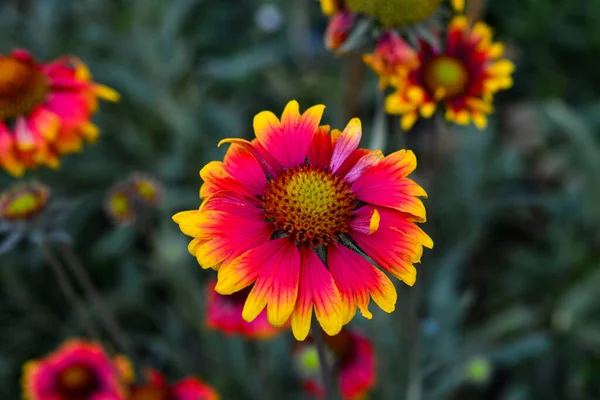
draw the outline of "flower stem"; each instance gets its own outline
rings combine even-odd
[[[335,398],[332,370],[328,363],[323,331],[321,329],[317,321],[313,318],[313,332],[312,336],[316,347],[319,358],[319,362],[323,386],[326,400],[334,400]]]
[[[107,331],[110,335],[115,344],[119,346],[121,350],[131,358],[134,368],[140,365],[137,358],[131,341],[107,307],[102,297],[94,285],[76,253],[71,244],[63,244],[61,247],[62,253],[67,265],[87,294],[104,324]]]
[[[88,336],[99,344],[101,336],[82,303],[78,297],[61,263],[51,251],[46,243],[42,241],[40,244],[41,250],[45,260],[51,267],[62,290],[70,304],[77,314]]]

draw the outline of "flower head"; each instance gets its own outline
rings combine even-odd
[[[0,218],[6,221],[10,221],[29,220],[37,215],[45,209],[49,195],[49,189],[43,184],[35,182],[17,184],[0,194]]]
[[[104,352],[100,345],[82,340],[69,340],[53,353],[45,358],[28,362],[24,365],[23,388],[23,397],[27,400],[125,400],[125,389],[120,380],[120,376],[112,361]]]
[[[420,116],[428,118],[433,115],[439,102],[444,105],[447,120],[463,125],[473,122],[480,130],[487,126],[487,115],[493,111],[493,97],[498,91],[512,87],[511,75],[515,67],[510,61],[501,58],[504,51],[504,45],[492,41],[492,30],[485,24],[479,21],[470,29],[466,16],[458,16],[451,21],[445,47],[440,51],[423,42],[418,55],[418,65],[410,67],[410,72],[405,75],[399,75],[393,83],[396,88],[396,92],[386,97],[386,112],[402,115],[401,123],[404,130],[409,130]]]
[[[401,27],[425,21],[431,17],[436,11],[443,0],[345,0],[345,4],[352,12],[365,14],[371,17],[387,28],[396,27]]]
[[[150,370],[148,376],[147,382],[140,385],[134,385],[130,388],[131,393],[129,397],[130,400],[219,400],[220,397],[214,389],[195,377],[188,377],[181,380],[174,384],[169,384],[164,376],[155,370]]]
[[[105,202],[105,208],[107,213],[114,222],[121,224],[127,224],[132,222],[141,215],[147,213],[149,209],[155,208],[161,203],[163,192],[162,184],[148,175],[140,173],[134,173],[127,179],[114,185],[108,192]]]
[[[41,165],[53,168],[59,167],[59,156],[81,150],[82,140],[95,141],[98,135],[98,128],[90,122],[91,115],[97,110],[97,99],[116,101],[119,95],[108,87],[92,82],[88,68],[76,57],[63,57],[46,64],[41,64],[35,61],[27,51],[15,50],[9,55],[0,55],[0,167],[16,177],[22,175],[26,169]]]
[[[374,386],[376,378],[376,363],[374,351],[370,340],[355,330],[344,328],[340,333],[332,337],[325,335],[325,342],[329,351],[328,355],[332,362],[335,376],[338,382],[343,399],[348,400],[357,400],[365,398],[369,390]],[[319,397],[323,397],[324,393],[320,380],[318,357],[313,343],[303,343],[295,349],[294,357],[306,390]]]
[[[248,288],[228,296],[219,294],[215,290],[216,281],[210,281],[207,287],[208,296],[207,313],[207,323],[210,328],[222,331],[227,334],[239,334],[248,338],[257,339],[268,339],[280,333],[284,329],[273,327],[267,320],[266,312],[263,311],[256,319],[251,322],[245,321],[242,317],[243,308],[250,290]]]
[[[413,26],[421,24],[430,24],[444,0],[320,0],[323,14],[331,17],[325,36],[326,47],[331,50],[337,50],[345,43],[347,38],[354,32],[362,31],[359,35],[368,34],[364,37],[377,36],[383,31],[388,32],[396,29],[403,30],[410,30]],[[449,0],[457,11],[461,11],[464,6],[464,0]],[[369,29],[359,28],[359,21],[370,20]],[[420,30],[414,30],[415,34],[420,35]]]
[[[376,265],[412,286],[417,275],[413,264],[420,261],[423,246],[432,247],[432,241],[415,223],[425,221],[425,207],[417,196],[426,196],[425,191],[407,176],[416,168],[416,159],[411,151],[402,150],[384,157],[381,152],[358,148],[362,133],[360,120],[354,118],[342,132],[319,125],[324,109],[322,105],[312,107],[301,115],[296,100],[286,106],[280,121],[272,112],[264,111],[254,117],[255,140],[228,139],[223,142],[231,144],[223,162],[211,162],[199,172],[204,181],[200,191],[202,202],[199,209],[181,212],[173,217],[184,234],[193,237],[188,248],[203,268],[218,269],[217,293],[229,295],[251,287],[241,315],[247,321],[254,321],[266,307],[268,323],[279,328],[290,319],[294,335],[301,341],[308,335],[313,309],[320,324],[329,335],[334,335],[354,317],[357,306],[365,317],[372,318],[367,306],[371,298],[386,312],[394,311],[397,294],[392,282]]]

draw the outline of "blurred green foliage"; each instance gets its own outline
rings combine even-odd
[[[103,104],[96,120],[103,130],[99,143],[65,159],[60,170],[29,173],[52,187],[55,196],[70,200],[73,208],[65,224],[90,274],[132,339],[142,360],[175,378],[195,373],[220,390],[224,399],[305,398],[290,361],[291,336],[256,344],[207,330],[204,323],[204,283],[213,273],[201,270],[186,250],[187,240],[169,218],[176,211],[198,207],[199,169],[208,161],[222,157],[225,149],[215,146],[223,137],[250,137],[252,116],[265,108],[278,113],[289,99],[296,98],[304,108],[321,102],[328,106],[324,120],[340,128],[350,115],[363,118],[366,145],[375,134],[388,140],[388,151],[399,146],[414,148],[421,162],[415,178],[429,190],[427,230],[437,245],[425,254],[413,289],[398,284],[399,300],[395,314],[376,313],[372,322],[357,321],[373,338],[379,357],[379,382],[372,399],[594,399],[600,397],[600,147],[600,65],[594,55],[600,53],[600,2],[589,0],[519,0],[489,1],[486,17],[518,65],[514,89],[498,96],[497,112],[488,131],[450,127],[435,136],[432,121],[421,122],[411,134],[396,132],[397,120],[378,118],[376,79],[352,57],[338,58],[325,51],[321,43],[325,22],[316,1],[116,0],[4,0],[0,6],[0,52],[23,46],[45,61],[66,53],[78,55],[89,65],[96,79],[123,94],[119,104]],[[18,398],[21,363],[52,350],[63,338],[84,333],[33,244],[23,243],[0,259],[0,378],[0,399]],[[133,228],[114,227],[103,213],[104,192],[116,181],[137,170],[153,174],[165,184],[166,198],[151,236],[143,236]],[[267,3],[281,11],[282,24],[265,30],[256,23],[257,11]],[[489,361],[488,379],[473,379],[473,361]],[[2,175],[0,185],[3,189],[14,181]]]

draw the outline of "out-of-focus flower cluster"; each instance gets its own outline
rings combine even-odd
[[[45,357],[27,362],[23,369],[22,387],[24,400],[126,400],[145,400],[149,399],[172,400],[219,400],[219,395],[212,387],[195,377],[187,377],[172,384],[168,382],[164,376],[155,370],[148,370],[147,376],[136,382],[131,363],[124,355],[109,356],[100,344],[78,339],[72,339],[65,342],[57,349]]]
[[[404,130],[410,130],[418,119],[431,117],[442,107],[446,120],[461,125],[472,123],[479,129],[487,127],[487,116],[493,112],[493,99],[495,94],[512,86],[513,63],[504,58],[504,44],[493,41],[492,28],[480,21],[472,23],[462,13],[464,1],[453,1],[453,7],[458,14],[445,24],[436,16],[443,5],[438,0],[428,1],[399,0],[381,1],[341,0],[321,0],[323,12],[331,17],[325,36],[326,47],[341,52],[353,49],[368,49],[374,46],[374,51],[366,50],[364,61],[379,75],[381,89],[390,91],[385,104],[386,112],[401,116],[401,125]],[[409,27],[420,26],[415,35]],[[375,43],[370,43],[371,37],[377,37]]]

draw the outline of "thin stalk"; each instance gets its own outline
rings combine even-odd
[[[324,335],[317,321],[313,319],[313,335],[312,335],[317,351],[319,358],[319,363],[323,386],[325,394],[325,400],[335,400],[332,369],[328,364],[327,357],[326,347],[324,339]]]
[[[121,350],[130,357],[133,363],[134,367],[139,367],[139,363],[133,346],[131,341],[107,307],[102,297],[94,285],[92,281],[74,250],[72,246],[68,244],[61,245],[62,254],[67,265],[87,294],[104,324],[107,331],[110,335],[112,340],[119,346]]]
[[[43,256],[46,261],[51,267],[56,277],[58,284],[72,307],[78,315],[80,321],[90,338],[99,343],[101,337],[99,331],[94,324],[77,295],[74,288],[69,280],[68,276],[59,260],[56,257],[50,250],[48,246],[45,242],[41,242],[40,245]]]

